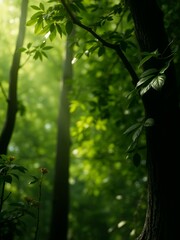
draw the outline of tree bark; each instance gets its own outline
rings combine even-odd
[[[179,184],[180,180],[179,167],[179,161],[180,157],[179,152],[180,117],[179,110],[175,71],[173,64],[172,62],[170,66],[165,73],[166,77],[165,83],[161,90],[158,91],[151,89],[143,95],[142,99],[146,116],[146,118],[154,118],[154,125],[146,129],[147,152],[148,191],[148,198],[146,218],[143,230],[138,240],[169,240],[176,239],[179,234],[179,225],[178,221],[180,213],[180,191]],[[160,54],[160,58],[151,60],[144,64],[144,70],[152,68],[160,69],[166,62],[171,54],[170,46],[167,35],[164,28],[163,19],[163,15],[155,0],[128,0],[129,7],[134,21],[137,40],[142,52],[151,52],[157,49]]]
[[[23,45],[25,35],[26,25],[27,12],[28,4],[28,0],[22,0],[21,7],[21,12],[19,29],[15,50],[13,57],[12,64],[10,69],[9,84],[9,90],[7,102],[8,105],[7,110],[5,122],[2,131],[0,135],[0,154],[7,154],[8,146],[12,136],[15,124],[16,119],[16,115],[18,108],[17,94],[18,76],[19,69],[20,65],[21,53],[19,50]]]
[[[68,231],[68,223],[69,201],[69,167],[70,155],[69,157],[70,151],[70,132],[69,134],[70,128],[69,103],[68,98],[69,86],[69,82],[72,78],[72,63],[71,65],[72,57],[72,49],[70,46],[70,38],[73,36],[71,35],[67,37],[66,50],[66,56],[64,64],[63,74],[63,78],[61,84],[61,90],[59,107],[58,128],[57,144],[56,157],[55,172],[54,185],[53,202],[51,222],[50,235],[49,239],[53,240],[58,238],[62,240],[66,240]]]

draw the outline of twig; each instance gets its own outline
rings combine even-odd
[[[113,49],[115,51],[122,61],[125,67],[128,71],[131,76],[133,84],[136,85],[136,84],[139,80],[139,79],[135,71],[130,63],[121,49],[121,48],[119,44],[114,44],[110,43],[105,40],[99,35],[95,32],[94,32],[92,28],[85,25],[78,19],[76,17],[72,12],[66,3],[66,1],[64,0],[60,0],[60,1],[64,7],[71,19],[74,24],[80,27],[88,32],[92,35],[98,40],[106,47]]]

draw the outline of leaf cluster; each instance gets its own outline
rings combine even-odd
[[[35,25],[34,26],[34,33],[37,34],[41,34],[45,35],[48,34],[49,38],[51,41],[56,37],[57,33],[62,37],[63,34],[66,35],[66,33],[70,34],[72,30],[73,26],[72,22],[70,21],[69,17],[68,17],[63,5],[60,3],[58,3],[45,9],[44,3],[40,3],[39,6],[34,5],[30,6],[35,10],[36,10],[36,13],[32,15],[29,21],[27,21],[27,26]],[[73,3],[74,8],[76,5],[77,9],[78,2]]]
[[[12,202],[8,200],[12,192],[9,192],[6,197],[6,189],[5,187],[7,183],[11,185],[14,177],[19,181],[19,172],[24,174],[28,171],[25,167],[14,163],[16,157],[12,156],[2,155],[0,157],[0,188],[1,192],[0,199],[0,239],[12,239],[13,236],[23,236],[26,225],[22,217],[29,216],[37,219],[36,229],[36,233],[38,232],[39,228],[39,214],[41,195],[42,179],[44,175],[48,172],[46,168],[40,168],[41,175],[40,177],[32,176],[33,180],[28,184],[33,184],[39,182],[40,185],[38,201],[30,197],[25,197],[23,201]],[[36,208],[37,214],[32,211]]]
[[[10,183],[11,185],[12,181],[13,176],[14,177],[18,180],[19,180],[18,172],[25,173],[27,172],[27,169],[24,167],[20,165],[15,164],[14,162],[15,158],[12,156],[1,155],[0,158],[0,185],[1,185],[5,182]]]
[[[140,95],[144,95],[150,88],[152,88],[157,91],[160,91],[165,83],[166,77],[165,72],[169,67],[172,60],[172,58],[169,58],[171,59],[167,61],[161,69],[151,68],[144,71],[140,76],[140,78],[138,82],[137,81],[136,90],[137,88],[140,92]],[[158,58],[159,56],[159,54],[157,50],[151,53],[147,53],[147,54],[141,61],[139,65],[140,67],[152,58]]]
[[[35,46],[32,45],[32,43],[28,43],[27,46],[19,49],[21,52],[25,52],[29,57],[32,56],[34,57],[32,58],[36,60],[38,59],[42,61],[43,59],[43,57],[48,58],[47,53],[46,55],[46,51],[47,51],[53,48],[52,46],[48,46],[46,45],[46,41],[42,41],[44,42],[39,45]]]

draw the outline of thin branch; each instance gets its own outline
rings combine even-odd
[[[110,43],[105,40],[99,35],[94,31],[93,30],[92,28],[85,25],[78,19],[76,17],[72,12],[66,3],[66,1],[64,0],[60,0],[60,1],[64,7],[71,19],[74,24],[85,30],[95,37],[98,40],[106,47],[113,49],[115,51],[122,61],[125,67],[128,71],[131,76],[133,84],[136,85],[136,84],[139,80],[139,79],[136,73],[131,64],[128,60],[127,58],[121,49],[120,45],[118,44],[114,44]]]

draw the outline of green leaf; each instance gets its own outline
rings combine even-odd
[[[131,143],[128,147],[127,151],[125,152],[130,153],[131,153],[135,151],[137,147],[137,143],[138,143],[136,140],[135,142],[131,142]]]
[[[26,26],[30,26],[34,25],[37,21],[37,19],[35,18],[33,19],[29,19],[31,20],[27,21]]]
[[[140,79],[137,83],[136,87],[138,87],[146,82],[151,79],[156,75],[152,74],[141,78]]]
[[[11,184],[12,182],[12,176],[10,175],[6,175],[4,179],[4,181]]]
[[[20,48],[19,49],[20,52],[25,52],[26,50],[26,48],[22,47]]]
[[[72,21],[67,21],[65,28],[68,35],[70,35],[73,29],[73,25]]]
[[[35,176],[30,176],[34,179],[28,183],[31,184],[33,184],[39,181],[39,180],[40,179]]]
[[[42,4],[44,3],[40,3],[39,6],[41,10],[42,8],[43,12],[45,9],[44,5]]]
[[[105,52],[105,48],[106,47],[103,46],[99,47],[98,54],[99,57],[103,55]]]
[[[92,54],[98,47],[98,45],[96,45],[92,46],[89,50],[89,54],[90,52]]]
[[[52,46],[47,46],[43,47],[43,50],[49,50],[53,48]]]
[[[44,57],[48,58],[47,54],[43,51],[41,52]]]
[[[35,5],[31,5],[31,9],[32,8],[35,10],[40,10],[40,8],[39,7]]]
[[[145,120],[147,121],[144,122],[144,126],[147,127],[153,126],[154,124],[154,119],[153,118],[149,118]]]
[[[28,50],[32,45],[33,44],[29,42],[27,45]]]
[[[63,33],[61,26],[58,24],[56,24],[56,28],[60,36],[62,37],[62,33]]]
[[[135,132],[132,137],[133,142],[137,141],[142,132],[143,128],[143,125],[141,125]]]
[[[145,55],[146,55],[140,62],[139,67],[138,65],[139,68],[146,62],[153,57],[157,57],[156,58],[159,56],[158,49],[154,51],[149,53],[147,52],[142,53]]]
[[[133,131],[141,126],[141,123],[136,123],[134,124],[127,129],[124,133],[124,134],[128,134],[133,132]]]
[[[154,56],[150,55],[147,55],[149,56],[144,57],[140,62],[138,67],[140,68],[141,66],[151,58]]]
[[[11,168],[14,170],[17,170],[23,173],[27,172],[27,169],[25,167],[17,165],[15,165]]]
[[[166,76],[165,74],[160,74],[156,77],[155,77],[151,83],[152,88],[158,91],[161,89],[165,82]]]
[[[141,96],[145,94],[151,87],[151,83],[149,83],[149,84],[141,89],[140,94]]]
[[[36,12],[35,14],[31,16],[31,20],[34,19],[36,19],[36,21],[41,17],[42,17],[43,12],[41,11]]]
[[[156,75],[158,72],[159,71],[155,68],[151,68],[143,72],[140,76],[140,78],[142,78],[152,74]]]
[[[160,71],[159,73],[161,74],[165,74],[164,73],[169,67],[172,60],[171,58],[166,64]]]
[[[17,174],[13,173],[10,174],[13,176],[18,180],[19,180],[19,176]]]
[[[80,52],[79,54],[78,52],[72,60],[72,64],[76,63],[82,56],[84,54]]]
[[[35,27],[34,33],[36,34],[40,33],[43,28],[43,20],[41,17],[37,22],[35,26]]]
[[[55,38],[56,36],[56,29],[55,27],[53,31],[51,31],[51,33],[49,37],[52,42]]]
[[[85,11],[86,9],[83,4],[79,1],[75,1],[74,3],[76,4],[78,8]]]
[[[47,34],[50,30],[49,25],[47,25],[44,27],[43,28],[39,33],[40,34]]]

